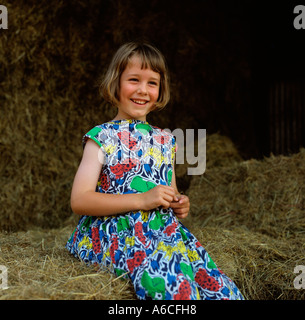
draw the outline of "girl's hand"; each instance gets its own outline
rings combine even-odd
[[[174,211],[178,218],[182,219],[187,217],[190,207],[190,202],[188,196],[179,194],[178,197],[178,201],[173,201],[170,205],[171,209],[172,207]]]
[[[161,206],[165,209],[169,208],[171,205],[172,201],[178,201],[178,197],[176,195],[173,187],[169,186],[161,185],[157,185],[157,186],[150,190],[141,194],[142,200],[141,210],[151,210]]]

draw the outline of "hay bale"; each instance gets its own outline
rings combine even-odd
[[[272,156],[263,160],[250,160],[236,163],[230,166],[208,168],[203,176],[194,176],[187,192],[191,202],[191,212],[188,218],[184,220],[184,224],[201,239],[203,244],[219,266],[232,277],[248,299],[304,299],[304,292],[295,289],[292,282],[296,276],[293,272],[295,266],[304,264],[305,192],[305,149],[301,149],[299,153],[289,156]]]
[[[227,228],[207,226],[203,228],[195,225],[191,228],[208,252],[219,268],[233,279],[247,300],[301,300],[305,298],[305,291],[295,289],[293,283],[296,276],[293,271],[296,265],[300,265],[304,264],[304,250],[301,249],[301,239],[288,241],[284,240],[280,241],[269,236],[256,232],[247,229],[242,226],[235,225]]]
[[[228,167],[220,167],[208,168],[203,176],[193,176],[188,193],[192,204],[192,219],[196,219],[198,225],[205,226],[211,223],[215,226],[227,227],[233,224],[243,225],[249,229],[276,237],[288,238],[296,235],[304,229],[305,223],[305,217],[304,213],[305,205],[304,193],[305,189],[305,164],[304,160],[305,150],[301,149],[299,153],[289,156],[272,156],[261,161],[252,159],[247,161],[240,162]]]
[[[133,287],[129,281],[115,278],[110,274],[93,266],[87,266],[70,255],[63,246],[73,230],[72,225],[63,228],[46,230],[40,229],[12,233],[0,232],[1,253],[0,264],[8,267],[8,289],[1,291],[0,299],[4,300],[27,299],[42,299],[65,300],[81,299],[88,300],[94,299],[105,300],[111,299],[118,300],[136,300]],[[296,276],[293,272],[295,265],[302,264],[304,254],[297,241],[290,241],[289,246],[284,242],[280,242],[266,235],[251,231],[239,226],[234,226],[230,228],[222,228],[209,226],[202,228],[193,225],[192,230],[221,270],[234,280],[247,299],[265,300],[270,299],[305,299],[305,291],[293,289],[293,281]]]
[[[71,256],[64,247],[65,242],[72,231],[72,227],[65,227],[65,228],[45,230],[41,229],[35,229],[24,232],[9,233],[5,232],[0,233],[1,250],[0,265],[6,266],[8,270],[8,284],[9,288],[1,291],[0,299],[5,300],[49,299],[56,300],[80,300],[87,299],[109,300],[116,299],[126,300],[135,299],[133,288],[129,281],[116,278],[108,272],[99,270],[96,266],[88,266]]]
[[[93,26],[89,25],[84,29],[80,29],[78,21],[64,19],[65,14],[69,7],[69,3],[52,1],[47,6],[44,2],[32,4],[27,2],[21,3],[16,1],[7,5],[9,16],[9,29],[4,31],[0,39],[1,108],[0,137],[0,183],[5,187],[0,195],[1,210],[0,215],[0,230],[26,230],[32,226],[51,227],[59,227],[64,219],[72,215],[69,200],[72,183],[81,155],[81,138],[84,133],[104,118],[107,114],[97,119],[97,109],[101,106],[97,89],[93,86],[94,76],[92,60],[93,56],[86,56],[86,50],[95,45],[89,41]],[[69,32],[69,27],[73,27],[73,32]],[[84,47],[85,39],[89,43]]]
[[[230,138],[220,134],[221,133],[215,133],[211,134],[206,134],[206,168],[218,167],[229,166],[239,162],[243,161],[243,159],[239,153],[236,147]],[[175,169],[176,176],[177,180],[177,184],[179,187],[179,191],[183,191],[185,193],[189,187],[193,176],[187,174],[188,168],[191,167],[195,167],[199,164],[191,165],[187,163],[186,152],[186,146],[184,146],[184,156],[185,162],[182,164],[176,164]],[[197,138],[194,142],[194,154],[198,156],[198,141]]]
[[[239,162],[243,161],[243,159],[239,152],[237,148],[229,137],[222,135],[219,133],[215,133],[213,134],[207,135],[206,148],[206,153],[207,157],[206,162],[206,168],[219,167],[229,166]]]

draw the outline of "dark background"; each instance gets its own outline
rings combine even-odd
[[[104,70],[113,53],[122,42],[137,39],[146,39],[156,45],[166,56],[171,74],[172,84],[172,100],[166,111],[159,115],[153,115],[153,120],[158,122],[159,118],[171,118],[171,128],[206,128],[208,133],[218,132],[231,138],[244,158],[269,156],[271,152],[277,154],[287,154],[298,151],[300,146],[304,146],[304,88],[304,51],[305,29],[296,30],[293,26],[293,21],[296,15],[292,11],[299,2],[289,1],[225,1],[205,0],[175,1],[171,0],[133,1],[113,1],[65,2],[65,7],[56,17],[56,22],[65,32],[66,42],[75,30],[82,29],[93,46],[86,53],[92,64],[88,69],[87,87],[83,87],[85,92],[90,91],[90,82],[96,79]],[[297,103],[284,98],[287,90],[293,91],[289,94],[298,98]],[[280,87],[282,91],[275,93],[280,97],[272,105],[270,96]],[[108,54],[104,62],[100,59],[105,50]],[[161,125],[167,125],[167,121],[161,121]]]
[[[297,14],[293,14],[293,8],[301,3],[294,1],[284,1],[277,3],[273,2],[256,7],[257,24],[253,30],[252,45],[252,66],[253,74],[251,90],[253,99],[252,106],[256,130],[258,156],[272,154],[288,154],[292,152],[298,152],[300,146],[305,146],[305,112],[304,87],[305,63],[303,58],[305,49],[304,44],[305,36],[304,29],[296,30],[292,24]]]

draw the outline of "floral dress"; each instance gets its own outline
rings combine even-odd
[[[66,246],[70,253],[87,263],[98,264],[105,268],[109,269],[118,276],[123,275],[130,278],[133,284],[138,299],[177,300],[222,299],[243,299],[242,295],[232,280],[227,277],[215,264],[207,252],[194,236],[177,218],[172,208],[164,209],[160,207],[149,211],[134,211],[111,216],[99,217],[82,215]],[[95,127],[86,134],[83,139],[84,146],[88,138],[95,141],[100,147],[104,161],[95,192],[114,194],[131,194],[145,192],[160,184],[170,185],[172,176],[174,156],[176,151],[176,142],[174,137],[171,133],[149,124],[145,121],[135,120],[114,120]]]

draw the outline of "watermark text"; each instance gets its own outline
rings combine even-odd
[[[298,14],[295,18],[293,22],[294,28],[298,30],[301,29],[305,29],[305,6],[303,5],[299,5],[295,6],[293,13]]]
[[[0,291],[1,289],[3,290],[8,289],[8,275],[7,268],[5,266],[1,265],[0,266]]]
[[[298,273],[294,280],[294,288],[297,289],[305,289],[305,266],[303,265],[297,265],[294,269],[294,273]]]
[[[206,129],[186,129],[185,132],[179,127],[172,131],[167,128],[162,131],[160,135],[152,136],[145,134],[140,138],[135,135],[133,138],[126,130],[120,131],[115,135],[110,131],[104,130],[98,134],[98,140],[103,141],[108,140],[107,144],[100,149],[98,155],[98,159],[101,164],[107,164],[110,166],[117,166],[118,160],[122,165],[137,166],[140,164],[150,164],[152,160],[160,167],[161,163],[170,164],[172,159],[172,134],[175,138],[176,144],[175,164],[184,164],[186,163],[190,165],[187,169],[187,175],[201,175],[205,172],[206,166]],[[118,148],[119,144],[123,147]],[[146,143],[143,144],[144,139]]]
[[[0,29],[8,29],[8,12],[6,6],[2,5],[0,5]]]

